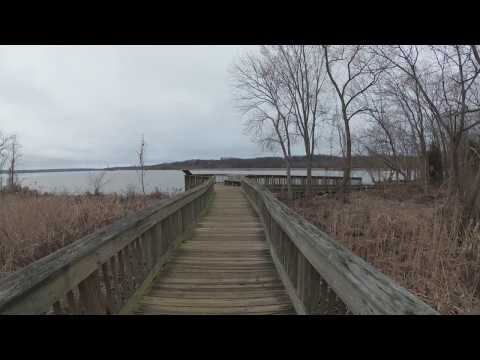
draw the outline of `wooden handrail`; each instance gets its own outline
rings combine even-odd
[[[43,314],[47,313],[68,314],[110,314],[120,312],[139,288],[162,266],[182,237],[189,232],[206,206],[208,197],[213,192],[214,180],[210,179],[200,185],[170,199],[162,200],[155,205],[118,221],[76,241],[0,280],[0,314]]]
[[[184,177],[185,191],[187,191],[192,188],[195,187],[212,178],[212,176],[210,175],[198,175],[186,174]]]
[[[203,174],[185,174],[185,188],[187,191],[190,187],[195,186],[211,177],[215,178],[216,182],[222,182],[231,183],[233,178],[237,178],[244,177],[252,179],[261,184],[266,186],[271,190],[286,190],[288,182],[286,175],[240,175],[219,173]],[[343,182],[343,176],[312,176],[311,179],[310,185],[314,190],[333,189]],[[291,187],[297,191],[305,188],[307,184],[307,176],[291,175]],[[355,187],[362,186],[362,177],[351,177],[350,180],[352,188]]]
[[[249,179],[242,178],[242,187],[248,199],[264,223],[265,231],[271,254],[278,271],[298,314],[331,313],[378,314],[438,314],[435,310],[336,241],[276,199],[268,189]]]
[[[254,179],[255,181],[268,187],[271,186],[286,186],[288,182],[288,179],[286,175],[245,175],[246,178]],[[311,186],[326,186],[330,185],[335,186],[339,184],[343,181],[343,176],[311,176]],[[295,186],[296,185],[305,186],[308,180],[307,176],[292,175],[290,178],[291,180],[291,184]],[[362,177],[351,177],[350,180],[352,185],[362,185]]]

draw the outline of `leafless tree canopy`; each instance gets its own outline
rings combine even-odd
[[[372,50],[377,56],[388,61],[392,68],[390,79],[397,79],[397,88],[393,87],[404,114],[403,118],[407,120],[419,146],[418,156],[424,159],[423,181],[428,182],[428,158],[425,151],[427,144],[440,148],[442,153],[443,175],[448,181],[451,193],[455,196],[459,196],[466,205],[467,213],[471,212],[474,203],[478,202],[478,191],[472,190],[478,188],[477,177],[472,171],[471,162],[475,156],[472,150],[472,143],[478,144],[478,127],[480,123],[480,110],[479,83],[480,65],[476,56],[478,52],[475,46],[451,45],[440,46],[377,46]]]
[[[4,169],[5,164],[7,160],[8,154],[8,137],[3,134],[0,131],[0,171]]]
[[[303,142],[304,146],[307,165],[307,184],[310,184],[312,161],[316,145],[318,125],[320,120],[325,120],[327,112],[326,102],[322,102],[322,92],[324,88],[326,78],[325,65],[322,55],[323,49],[318,46],[279,46],[274,49],[279,59],[278,66],[281,79],[286,89],[287,97],[293,109],[294,118],[297,134]],[[307,194],[309,189],[307,186]]]
[[[98,196],[102,194],[103,189],[105,186],[111,180],[107,178],[107,173],[106,171],[102,171],[95,174],[91,174],[89,180],[94,195]]]
[[[232,70],[233,85],[238,106],[246,118],[245,127],[246,132],[252,135],[254,140],[261,145],[264,149],[273,150],[280,148],[284,156],[287,170],[287,175],[290,180],[291,158],[291,148],[296,139],[295,135],[293,105],[289,100],[284,87],[278,66],[279,60],[278,56],[267,47],[261,47],[260,54],[247,54],[236,63]],[[289,197],[291,197],[290,181],[288,181],[289,187]]]
[[[265,148],[272,150],[280,147],[285,159],[288,177],[290,178],[291,158],[291,146],[297,141],[301,141],[304,146],[307,164],[307,178],[311,180],[311,165],[316,145],[319,119],[326,114],[326,103],[321,103],[321,95],[324,88],[326,76],[324,61],[322,55],[322,48],[318,46],[292,45],[288,46],[262,46],[258,54],[248,54],[239,60],[232,70],[234,90],[239,108],[247,118],[246,125],[246,131],[253,135],[254,139]]]
[[[8,158],[8,149],[7,151],[8,145],[8,139],[5,135],[0,132],[0,191],[4,190],[3,189],[3,171]]]
[[[250,54],[239,60],[233,71],[238,104],[246,116],[246,130],[260,143],[269,149],[282,148],[288,170],[292,151],[291,145],[296,140],[303,144],[306,161],[313,156],[320,127],[327,118],[335,130],[328,133],[335,137],[344,158],[344,186],[351,177],[353,150],[382,162],[395,178],[418,181],[428,193],[430,184],[446,182],[451,195],[464,205],[466,217],[473,216],[480,206],[480,174],[479,170],[480,158],[480,58],[478,45],[443,45],[439,46],[393,45],[384,46],[335,45],[262,46],[258,54]],[[365,124],[361,130],[352,131],[352,120],[357,119]]]
[[[353,118],[359,114],[369,109],[360,101],[377,82],[384,68],[376,58],[375,55],[369,52],[367,47],[359,45],[353,46],[333,46],[323,45],[326,68],[329,79],[340,106],[343,123],[345,160],[344,173],[344,185],[347,185],[351,177],[352,159],[352,139],[350,123]]]

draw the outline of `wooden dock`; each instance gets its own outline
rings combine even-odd
[[[181,244],[165,267],[154,280],[149,288],[144,294],[134,312],[136,314],[295,314],[291,301],[277,273],[268,249],[262,224],[239,187],[229,187],[216,184],[212,203],[207,214],[199,222],[193,233],[192,237]]]

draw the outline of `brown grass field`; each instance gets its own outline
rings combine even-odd
[[[336,239],[356,254],[393,279],[443,314],[455,314],[470,313],[478,310],[480,303],[480,224],[471,224],[463,233],[459,231],[455,208],[447,200],[445,196],[439,188],[427,196],[414,186],[408,186],[401,189],[352,193],[350,203],[346,204],[332,197],[318,196],[308,200],[299,199],[290,202],[289,206]]]
[[[112,195],[66,195],[40,194],[28,191],[24,193],[0,193],[0,278],[23,267],[36,260],[47,255],[72,242],[132,212],[145,208],[157,200],[166,196],[158,193],[147,196],[133,195],[126,196]]]

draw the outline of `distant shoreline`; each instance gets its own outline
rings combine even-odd
[[[61,169],[44,169],[22,170],[17,170],[16,174],[41,173],[49,173],[72,172],[80,172],[103,171],[128,171],[139,170],[139,168],[131,167],[123,168],[83,168]],[[272,167],[271,168],[265,167],[259,168],[250,167],[246,168],[184,168],[194,172],[197,171],[209,171],[212,173],[219,173],[227,171],[229,172],[234,171],[270,171],[277,170],[286,171],[286,168]],[[183,171],[179,168],[165,168],[159,169],[146,167],[145,171]],[[342,171],[342,168],[316,167],[311,169],[312,171],[316,170],[333,171]],[[355,167],[351,170],[366,170],[366,167]],[[306,170],[305,166],[304,167],[292,168],[292,170]],[[373,171],[383,170],[387,171],[389,169],[370,169]],[[4,169],[0,174],[9,174]]]
[[[192,170],[212,170],[212,172],[242,170],[285,170],[285,160],[280,157],[258,157],[256,158],[225,158],[205,160],[197,159],[192,159],[183,161],[167,162],[158,164],[146,165],[145,170],[181,170],[185,169]],[[15,171],[20,173],[74,172],[97,171],[139,170],[139,166],[134,165],[128,166],[116,166],[104,168],[61,168],[39,169],[24,169]],[[343,170],[344,161],[341,157],[321,154],[312,156],[312,169],[329,170],[339,171]],[[367,169],[384,169],[385,164],[369,156],[354,155],[352,158],[352,170]],[[292,156],[292,170],[305,169],[307,164],[304,156]],[[7,170],[2,170],[0,174],[6,174]]]
[[[242,171],[279,170],[286,170],[284,158],[272,156],[272,157],[241,158],[199,159],[194,159],[156,164],[149,165],[145,165],[145,170],[181,170],[186,169],[194,171],[197,170],[212,170],[212,172],[244,170]],[[132,165],[128,166],[116,166],[104,168],[61,168],[39,169],[24,169],[15,171],[19,174],[26,173],[74,172],[99,171],[139,170],[138,165]],[[343,171],[344,162],[342,158],[338,156],[320,154],[312,156],[312,169],[319,170],[328,170]],[[381,169],[385,170],[385,164],[377,159],[368,156],[354,155],[352,158],[352,170],[364,170],[368,169],[377,170]],[[302,170],[306,169],[307,162],[304,156],[293,156],[291,160],[292,170]],[[6,174],[7,170],[2,170],[0,174]]]
[[[73,168],[71,169],[43,169],[23,170],[17,170],[14,172],[18,174],[23,173],[33,173],[52,172],[70,172],[91,171],[102,171],[106,169],[82,168]],[[1,172],[0,170],[0,174],[8,174],[8,171],[4,170],[2,170]]]

